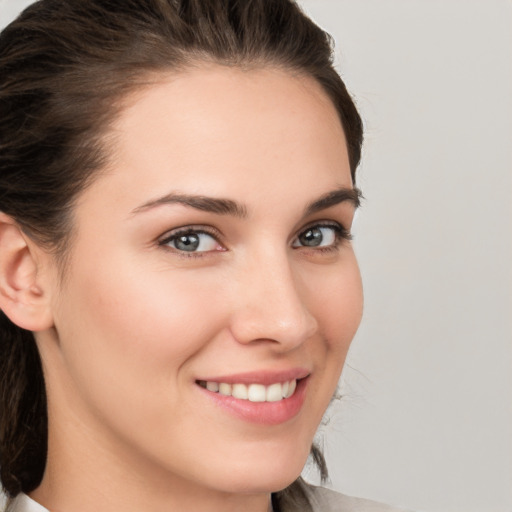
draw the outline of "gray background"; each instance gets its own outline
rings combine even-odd
[[[358,180],[366,198],[355,228],[355,243],[363,275],[366,301],[364,320],[351,350],[341,385],[342,399],[332,407],[318,436],[328,459],[332,488],[425,512],[512,512],[512,25],[512,1],[502,0],[300,0],[306,11],[335,37],[341,72],[354,96],[366,122],[366,143]],[[0,0],[0,25],[4,25],[30,1]],[[304,473],[314,482],[317,477],[309,466]]]

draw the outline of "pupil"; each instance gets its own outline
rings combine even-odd
[[[323,237],[321,230],[318,228],[314,228],[308,230],[302,234],[299,238],[302,245],[309,246],[317,246],[321,244]]]
[[[194,251],[198,248],[199,244],[199,236],[194,234],[189,234],[180,236],[176,240],[175,245],[177,249],[190,252]]]

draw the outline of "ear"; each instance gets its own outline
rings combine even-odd
[[[40,269],[38,263],[37,247],[22,231],[15,221],[0,211],[0,308],[11,321],[21,328],[35,332],[45,330],[53,326],[53,322],[49,300],[49,295],[40,282]]]

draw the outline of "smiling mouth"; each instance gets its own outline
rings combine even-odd
[[[278,402],[293,396],[297,386],[297,378],[292,380],[276,383],[266,386],[262,384],[250,384],[236,383],[232,384],[228,383],[208,381],[197,381],[198,385],[206,389],[211,392],[226,396],[231,396],[236,399],[245,400],[252,402]]]

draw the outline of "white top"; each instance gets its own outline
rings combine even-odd
[[[5,512],[50,512],[46,509],[26,495],[21,493],[13,500],[9,501]]]

